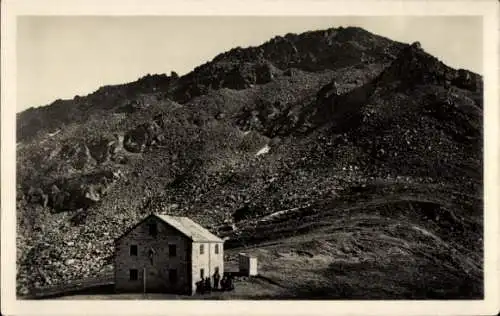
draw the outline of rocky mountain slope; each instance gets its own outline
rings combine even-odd
[[[403,298],[473,298],[482,296],[483,221],[482,212],[482,77],[466,70],[454,70],[424,51],[417,42],[411,45],[391,41],[358,28],[349,27],[275,37],[259,47],[237,48],[219,55],[184,76],[149,75],[129,84],[103,87],[88,96],[65,100],[19,113],[17,121],[17,152],[18,294],[27,294],[31,289],[110,271],[113,240],[149,211],[188,215],[227,239],[226,248],[252,247],[330,229],[315,247],[321,249],[341,232],[344,246],[327,255],[333,266],[341,259],[347,278],[363,278],[357,271],[362,268],[376,272],[381,284],[394,277],[386,268],[406,261],[406,270],[395,282]],[[326,296],[350,298],[357,289],[340,294],[338,288],[329,289]]]

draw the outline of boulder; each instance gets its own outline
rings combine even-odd
[[[475,92],[479,91],[481,87],[481,80],[480,76],[464,69],[459,69],[456,74],[455,78],[453,79],[451,83],[456,86],[460,88],[469,90]]]
[[[70,266],[74,264],[75,264],[76,260],[74,259],[66,259],[65,262],[64,262],[66,266]]]

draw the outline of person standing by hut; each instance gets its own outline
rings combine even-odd
[[[216,270],[213,277],[214,280],[213,287],[215,290],[218,290],[219,287],[220,275],[218,271],[219,270]]]
[[[211,281],[209,276],[207,276],[205,280],[205,290],[210,293],[211,291]]]
[[[201,280],[196,282],[196,293],[200,294],[204,294],[204,284],[203,280]]]
[[[226,290],[227,275],[225,273],[222,277],[221,281],[220,282],[221,290],[224,291]]]
[[[234,286],[233,277],[231,276],[229,276],[227,280],[227,286],[229,291],[230,291],[234,290]]]

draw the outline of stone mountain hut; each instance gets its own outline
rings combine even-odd
[[[193,295],[196,289],[196,282],[208,276],[212,278],[217,270],[221,276],[224,272],[223,251],[223,240],[213,234],[187,217],[152,214],[145,218],[115,240],[114,268],[116,292],[161,292]]]

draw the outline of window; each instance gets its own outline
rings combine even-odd
[[[169,257],[175,257],[176,255],[176,245],[172,245],[172,244],[168,246]]]
[[[215,273],[218,274],[219,272],[219,267],[215,267]]]
[[[150,223],[149,226],[149,234],[154,237],[158,236],[157,235],[157,227],[156,223]]]
[[[134,281],[138,280],[138,270],[136,269],[131,269],[129,272],[129,277],[130,281]]]
[[[204,254],[204,246],[202,243],[200,246],[200,254]]]
[[[219,252],[219,244],[215,244],[215,254],[218,254]]]
[[[138,254],[138,250],[137,245],[131,245],[130,248],[130,256],[137,256]]]
[[[169,282],[172,284],[176,284],[177,282],[177,270],[175,269],[169,269]]]
[[[204,269],[200,269],[200,278],[203,279],[204,279]]]

